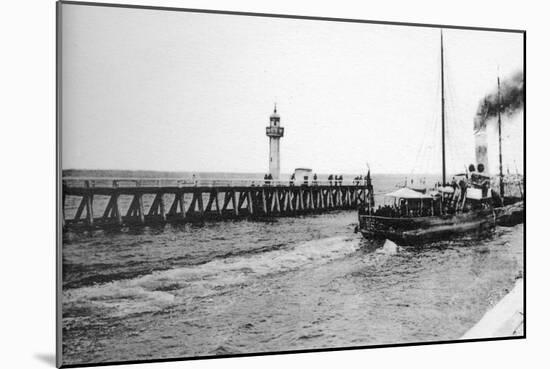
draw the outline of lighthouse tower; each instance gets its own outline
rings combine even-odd
[[[269,158],[269,172],[272,176],[274,180],[278,180],[280,176],[280,139],[284,134],[284,128],[280,126],[280,117],[277,112],[277,108],[275,103],[274,111],[270,116],[270,125],[266,129],[266,134],[269,138],[270,147]]]

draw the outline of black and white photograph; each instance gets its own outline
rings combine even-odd
[[[525,139],[525,30],[517,29],[477,28],[301,16],[114,5],[58,1],[57,6],[57,112],[58,198],[57,365],[66,366],[209,358],[440,343],[525,338]]]

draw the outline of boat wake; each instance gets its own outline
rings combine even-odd
[[[360,239],[353,237],[332,237],[300,243],[291,249],[279,249],[258,254],[242,255],[215,260],[199,265],[181,267],[152,273],[138,278],[114,281],[103,284],[66,290],[63,297],[67,315],[75,317],[85,311],[88,315],[91,310],[117,317],[158,311],[196,299],[207,298],[213,295],[224,293],[233,286],[243,286],[258,278],[322,265],[355,253],[360,248]]]

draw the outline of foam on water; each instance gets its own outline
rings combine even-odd
[[[320,216],[278,220],[276,225],[247,222],[211,224],[207,227],[149,233],[106,235],[75,240],[67,249],[71,251],[64,260],[68,275],[82,273],[93,277],[97,271],[77,268],[91,258],[98,262],[109,263],[113,273],[103,283],[64,289],[63,318],[64,357],[67,364],[80,364],[91,361],[110,361],[323,348],[456,339],[480,319],[486,310],[503,296],[523,269],[523,226],[496,229],[494,236],[479,240],[459,239],[426,245],[422,248],[396,247],[390,243],[368,242],[352,233],[356,214],[339,213]],[[99,259],[95,253],[100,237],[110,241]],[[136,275],[127,275],[129,261],[140,257]],[[141,247],[149,239],[154,243]],[[224,237],[231,242],[219,242]]]
[[[96,308],[112,316],[121,316],[140,313],[158,311],[190,299],[205,298],[213,294],[217,294],[226,287],[248,283],[254,278],[306,268],[325,264],[354,253],[359,249],[360,239],[356,237],[331,237],[302,243],[290,249],[275,250],[258,254],[243,255],[221,259],[216,259],[202,265],[181,267],[152,273],[135,279],[119,280],[104,284],[67,290],[64,294],[65,303],[71,306],[85,306],[92,309]]]
[[[389,240],[385,240],[384,244],[382,248],[377,250],[378,255],[379,254],[390,255],[394,255],[401,251],[401,248],[393,242]]]

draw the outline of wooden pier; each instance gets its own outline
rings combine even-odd
[[[78,227],[98,228],[171,223],[200,222],[207,220],[217,220],[249,218],[289,217],[310,214],[318,214],[338,210],[353,210],[364,203],[367,197],[365,184],[356,182],[352,183],[316,182],[307,184],[293,185],[288,182],[240,181],[181,181],[173,179],[117,179],[63,178],[63,229]]]

